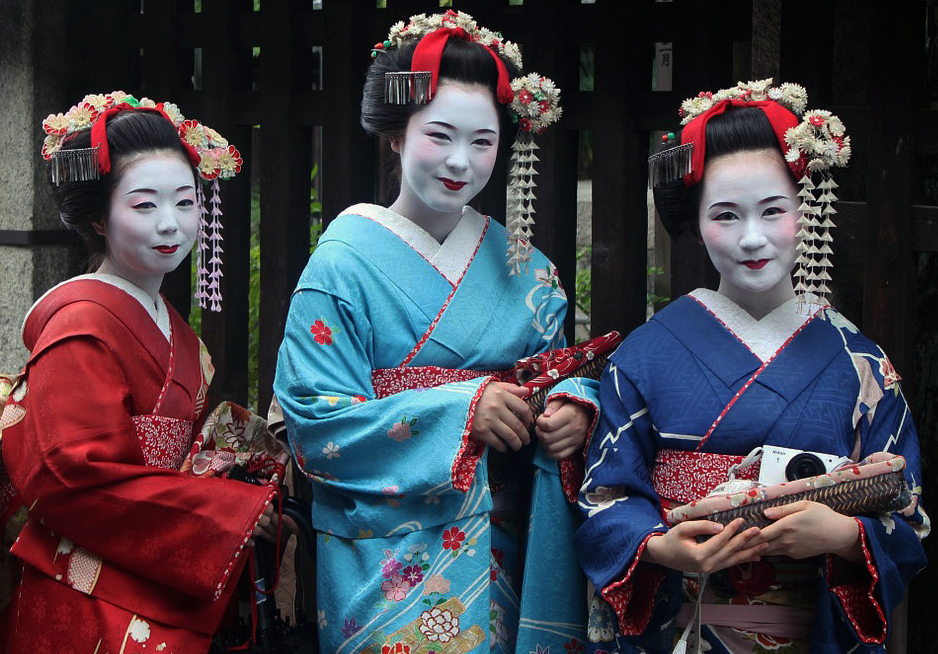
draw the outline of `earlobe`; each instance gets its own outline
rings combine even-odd
[[[106,231],[102,221],[96,221],[91,223],[91,225],[96,233],[103,237],[106,237]]]
[[[403,136],[395,136],[389,138],[390,147],[394,153],[400,154],[401,150],[401,146],[403,141]]]

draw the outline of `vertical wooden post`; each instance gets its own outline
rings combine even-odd
[[[594,137],[592,291],[591,334],[596,335],[616,329],[627,333],[645,321],[646,234],[647,230],[646,168],[649,134],[640,127],[643,98],[651,88],[653,45],[648,27],[651,23],[652,3],[648,0],[641,0],[629,4],[629,21],[621,21],[621,5],[611,0],[599,0],[596,5],[595,89],[593,93],[593,117]]]
[[[569,344],[574,340],[575,312],[576,235],[577,228],[576,203],[578,133],[562,120],[535,139],[540,149],[536,153],[541,160],[537,165],[538,174],[535,178],[536,210],[533,242],[556,266],[568,299],[565,333]],[[554,11],[549,12],[536,5],[524,7],[529,31],[524,35],[525,73],[537,72],[552,79],[561,90],[561,107],[566,98],[575,99],[579,81],[579,44],[574,40],[565,20],[558,20],[559,16],[573,16],[580,4],[573,0],[558,3]]]
[[[911,245],[911,177],[913,169],[914,98],[919,85],[922,57],[919,51],[923,42],[924,8],[920,3],[904,2],[885,4],[874,2],[870,4],[871,46],[869,117],[870,130],[867,197],[868,207],[865,256],[863,331],[883,348],[904,380],[903,388],[909,397],[915,393],[915,260]]]
[[[261,122],[261,219],[260,223],[261,277],[258,365],[258,408],[263,416],[269,406],[278,350],[282,337],[291,294],[308,256],[309,226],[309,184],[311,149],[311,134],[294,113],[293,103],[296,93],[293,83],[293,72],[298,60],[295,17],[308,7],[299,0],[282,0],[261,4],[261,92],[263,99]]]
[[[325,37],[323,47],[323,97],[328,99],[328,110],[323,111],[322,138],[322,182],[323,186],[322,211],[324,227],[343,210],[354,203],[374,201],[377,163],[375,141],[368,137],[360,125],[360,109],[365,72],[370,62],[370,48],[378,41],[386,37],[387,32],[393,22],[402,18],[388,16],[387,25],[374,25],[376,14],[382,17],[391,11],[376,12],[374,0],[348,0],[344,2],[324,2],[321,17],[325,25]]]
[[[250,0],[231,2],[219,0],[203,0],[202,9],[203,24],[213,25],[210,38],[202,48],[202,114],[198,118],[217,130],[240,150],[244,162],[242,172],[233,179],[220,183],[223,200],[223,273],[222,287],[224,311],[220,315],[204,309],[201,314],[201,336],[212,356],[216,370],[209,406],[214,406],[221,398],[247,404],[250,269],[251,207],[250,170],[253,160],[251,125],[236,124],[233,107],[244,100],[244,78],[238,78],[234,71],[248,70],[251,63],[251,48],[237,41],[242,16],[250,15],[252,7]]]

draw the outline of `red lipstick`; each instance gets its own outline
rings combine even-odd
[[[158,246],[152,248],[163,254],[168,254],[166,255],[174,254],[178,250],[179,246],[177,245],[170,246],[166,245]]]
[[[754,260],[744,261],[743,264],[748,268],[754,270],[758,270],[763,268],[770,260],[768,259],[762,259],[758,260]]]
[[[456,181],[446,178],[439,178],[440,180],[447,189],[451,191],[458,191],[462,189],[468,182],[462,181]]]

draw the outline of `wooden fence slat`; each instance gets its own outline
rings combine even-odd
[[[304,45],[297,42],[293,17],[307,8],[307,3],[295,0],[262,3],[261,12],[261,91],[264,101],[260,124],[261,154],[263,161],[260,177],[261,218],[260,223],[261,252],[260,256],[261,276],[258,364],[258,410],[265,414],[270,401],[277,356],[292,292],[308,255],[309,229],[309,172],[311,168],[311,136],[309,128],[301,127],[291,104],[297,92],[292,82],[297,64],[297,53]]]
[[[646,166],[648,135],[637,128],[641,114],[640,100],[651,86],[652,40],[648,28],[653,22],[653,3],[644,0],[629,4],[630,18],[623,23],[620,18],[621,7],[612,2],[598,3],[595,9],[596,24],[595,83],[593,97],[594,158],[593,164],[592,269],[591,332],[594,336],[615,329],[627,333],[645,321],[646,234],[647,230]]]
[[[879,344],[889,356],[904,378],[906,394],[914,399],[915,383],[915,272],[910,223],[913,109],[913,94],[921,69],[921,58],[915,50],[923,41],[923,24],[913,3],[873,3],[870,8],[871,42],[871,89],[906,88],[910,93],[870,93],[870,146],[867,201],[868,205],[865,257],[863,332]]]
[[[233,179],[220,184],[223,203],[223,277],[221,286],[224,310],[221,315],[204,309],[201,313],[201,336],[213,358],[216,372],[209,399],[209,407],[224,399],[231,400],[244,405],[248,404],[248,370],[251,363],[248,357],[251,218],[251,168],[256,153],[252,151],[252,125],[236,122],[231,109],[240,99],[239,77],[233,73],[251,64],[251,49],[236,41],[238,23],[251,9],[251,0],[203,0],[201,20],[213,26],[209,41],[202,44],[202,105],[199,117],[222,134],[240,150],[244,163],[241,173]]]

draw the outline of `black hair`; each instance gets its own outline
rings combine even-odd
[[[417,42],[400,47],[390,48],[379,53],[372,63],[366,76],[361,107],[361,123],[366,132],[390,139],[403,136],[410,117],[425,105],[412,104],[398,105],[385,102],[385,74],[389,72],[400,72],[409,71]],[[498,69],[490,51],[480,44],[470,42],[457,38],[449,38],[443,51],[440,64],[439,79],[485,86],[490,89],[499,114],[500,124],[499,152],[510,147],[519,127],[510,120],[507,107],[497,102]],[[500,57],[506,68],[510,79],[518,76],[520,72],[509,60]]]
[[[57,186],[53,185],[53,198],[62,220],[69,227],[76,230],[86,243],[88,258],[88,269],[92,271],[98,268],[103,259],[106,248],[106,241],[95,229],[95,225],[106,225],[112,192],[133,157],[144,153],[163,152],[177,152],[190,164],[186,150],[182,144],[175,126],[160,114],[149,111],[125,110],[109,118],[106,129],[112,171],[95,180],[64,182]],[[62,150],[91,148],[91,127],[71,134],[62,145]]]
[[[705,145],[705,164],[713,158],[740,152],[774,149],[781,157],[782,151],[771,124],[763,111],[757,107],[731,107],[723,113],[709,119],[706,126]],[[686,230],[698,235],[698,219],[701,183],[688,188],[681,179],[653,188],[654,201],[663,224],[672,237],[676,238]],[[681,143],[679,135],[673,147]]]

